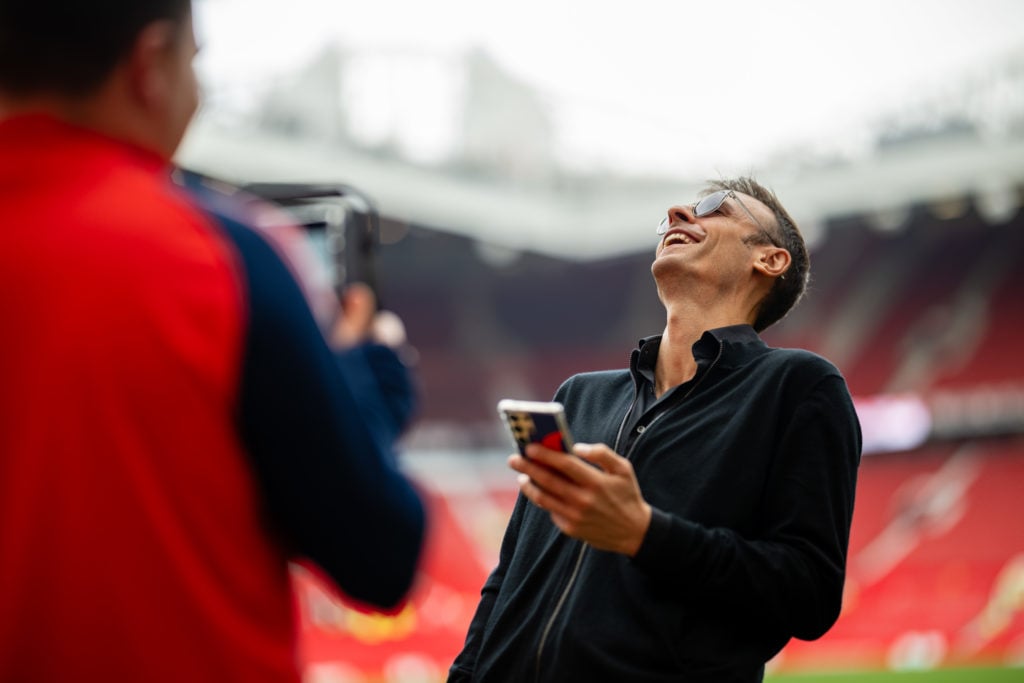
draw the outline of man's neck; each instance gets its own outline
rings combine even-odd
[[[693,356],[692,347],[707,330],[738,324],[751,323],[741,315],[731,312],[708,309],[693,302],[679,302],[672,305],[667,305],[667,321],[659,348],[655,372],[655,394],[658,398],[673,387],[690,380],[696,375],[697,363]]]

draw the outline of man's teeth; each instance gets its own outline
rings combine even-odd
[[[676,233],[669,237],[666,241],[666,246],[668,246],[679,243],[686,244],[693,244],[696,242],[688,236],[684,234],[680,233]]]

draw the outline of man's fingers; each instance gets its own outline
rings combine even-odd
[[[511,468],[521,473],[521,476],[525,476],[537,486],[550,494],[560,498],[564,498],[571,493],[572,485],[564,476],[544,465],[518,455],[514,455],[509,458],[509,464]]]
[[[365,340],[370,333],[373,319],[376,312],[376,300],[372,290],[367,285],[360,283],[353,283],[346,288],[341,297],[342,313],[332,333],[332,341],[336,347],[344,348],[355,345]]]
[[[521,492],[533,503],[550,514],[558,527],[564,532],[568,532],[571,527],[568,519],[577,515],[574,508],[556,495],[541,486],[534,480],[524,474],[520,474],[518,479]]]
[[[574,454],[588,462],[595,464],[602,470],[609,473],[618,473],[622,472],[627,461],[617,454],[604,444],[585,444],[581,443],[574,446]]]
[[[591,482],[595,473],[593,469],[578,459],[564,452],[549,449],[538,444],[531,444],[527,449],[528,459],[556,471],[565,477],[581,485]]]

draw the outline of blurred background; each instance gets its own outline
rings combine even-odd
[[[829,672],[907,672],[907,680],[1024,680],[1024,211],[1024,4],[1016,0],[868,0],[840,3],[738,0],[712,3],[642,0],[612,5],[565,0],[463,1],[196,0],[204,105],[178,156],[183,166],[233,182],[345,183],[368,195],[381,214],[377,266],[382,302],[403,317],[417,352],[423,402],[418,422],[403,444],[403,465],[419,481],[432,506],[434,524],[422,575],[406,610],[391,618],[360,614],[302,570],[295,570],[308,681],[437,681],[459,649],[516,495],[515,477],[503,464],[511,443],[494,413],[498,398],[546,400],[574,372],[624,367],[638,338],[661,331],[664,320],[649,271],[657,222],[671,204],[690,201],[707,178],[750,173],[775,190],[799,223],[812,249],[812,285],[805,301],[764,337],[771,345],[804,347],[825,355],[843,370],[855,397],[865,436],[843,616],[829,634],[816,643],[792,642],[770,665],[774,681]]]

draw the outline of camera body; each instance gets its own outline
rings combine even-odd
[[[376,263],[376,250],[380,242],[379,215],[373,203],[365,194],[347,185],[326,185],[291,183],[252,183],[241,188],[246,192],[271,202],[284,209],[306,232],[317,253],[321,256],[331,273],[334,287],[339,294],[351,282],[360,282],[369,286],[379,298]]]

